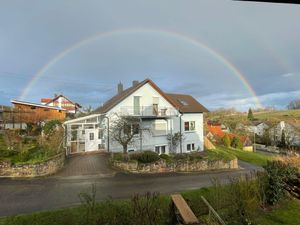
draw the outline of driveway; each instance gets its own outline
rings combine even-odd
[[[212,178],[216,178],[224,183],[228,182],[229,178],[241,176],[247,174],[254,169],[256,170],[261,169],[250,164],[243,162],[241,164],[243,168],[237,170],[227,171],[217,171],[193,173],[179,173],[144,175],[117,173],[113,176],[100,177],[98,176],[74,176],[70,180],[59,176],[47,178],[24,180],[20,180],[0,179],[0,216],[12,215],[54,209],[79,205],[80,203],[78,196],[79,192],[85,192],[90,191],[92,183],[96,185],[97,195],[97,201],[106,200],[109,196],[115,199],[128,198],[135,193],[143,193],[147,191],[164,193],[162,194],[168,194],[210,186]],[[62,170],[61,174],[68,173]]]
[[[91,153],[83,154],[78,154],[70,156],[67,158],[65,166],[62,170],[55,175],[55,177],[68,178],[72,178],[81,176],[96,175],[100,177],[112,176],[114,175],[114,171],[109,167],[108,162],[108,155],[104,153],[92,152]]]

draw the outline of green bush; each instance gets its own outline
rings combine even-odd
[[[170,156],[166,154],[161,154],[160,157],[161,159],[168,160],[170,159]]]
[[[123,161],[124,157],[123,158],[123,153],[112,153],[111,158],[114,160],[119,161]]]
[[[188,160],[189,158],[189,154],[185,153],[181,153],[179,154],[175,154],[174,156],[174,160]]]
[[[232,147],[234,148],[243,149],[243,143],[241,141],[239,137],[233,137],[231,144]]]
[[[287,192],[286,191],[287,183],[291,180],[295,178],[297,173],[297,168],[294,167],[284,163],[280,161],[268,161],[264,168],[266,170],[267,174],[268,184],[267,188],[266,193],[267,202],[272,205],[276,204],[278,202],[284,197]]]
[[[42,128],[45,134],[48,135],[52,133],[57,127],[61,125],[61,122],[58,120],[52,120],[48,122],[42,127],[44,128]]]
[[[151,151],[144,151],[142,152],[130,153],[129,156],[130,156],[130,160],[136,160],[141,163],[150,163],[158,161],[160,159],[159,155],[155,152]]]
[[[231,145],[231,141],[229,136],[227,135],[229,134],[225,134],[223,138],[222,139],[223,145],[226,147],[230,147]]]

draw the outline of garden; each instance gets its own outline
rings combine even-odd
[[[210,215],[207,207],[201,199],[201,195],[208,201],[224,221],[229,225],[250,225],[254,224],[267,225],[279,225],[283,224],[294,225],[298,225],[300,220],[299,208],[300,204],[299,195],[291,191],[293,188],[292,181],[299,180],[299,163],[297,167],[287,161],[270,161],[265,166],[265,171],[251,174],[247,176],[230,179],[229,183],[223,184],[216,180],[212,180],[212,186],[208,188],[204,188],[180,193],[184,198],[195,214],[203,224],[217,224]],[[134,194],[130,199],[124,200],[113,200],[109,198],[105,201],[100,202],[96,202],[96,186],[92,185],[90,193],[80,193],[78,197],[81,201],[81,206],[77,207],[38,213],[33,214],[8,217],[0,220],[0,224],[13,225],[40,224],[38,225],[65,225],[69,224],[76,225],[151,225],[177,224],[171,220],[173,212],[170,206],[171,202],[170,196],[157,193]]]
[[[59,121],[54,120],[46,123],[42,126],[38,126],[30,124],[28,124],[26,130],[6,130],[0,134],[0,160],[1,168],[0,175],[5,176],[18,176],[24,174],[21,170],[22,165],[36,165],[42,163],[59,155],[63,152],[63,130]],[[42,168],[33,168],[33,170],[37,170]],[[18,168],[16,172],[14,167]]]
[[[237,161],[235,156],[219,148],[212,150],[208,150],[201,152],[197,151],[189,153],[173,154],[158,154],[152,151],[141,151],[126,153],[112,153],[110,159],[111,165],[119,169],[131,172],[147,173],[148,172],[152,173],[159,172],[190,172],[207,170],[226,169],[238,169]]]

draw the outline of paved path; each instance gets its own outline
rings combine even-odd
[[[39,179],[21,180],[0,179],[0,216],[12,215],[59,208],[73,206],[80,204],[78,193],[91,190],[91,184],[96,184],[97,194],[97,200],[105,200],[109,196],[115,199],[122,198],[127,198],[136,193],[143,193],[147,191],[166,193],[172,193],[204,187],[211,186],[211,178],[217,178],[222,182],[227,182],[229,177],[235,177],[244,175],[253,169],[260,169],[245,162],[240,162],[242,169],[232,171],[192,173],[187,174],[183,173],[178,173],[154,175],[139,175],[118,173],[113,176],[102,177],[97,175],[92,175],[72,177],[56,177]]]
[[[76,176],[93,175],[106,176],[110,176],[114,175],[115,172],[108,166],[108,155],[104,153],[99,153],[91,152],[93,153],[85,154],[77,154],[67,159],[66,162],[65,166],[63,170],[56,174],[56,176],[61,177],[71,177]]]

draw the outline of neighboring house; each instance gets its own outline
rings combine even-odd
[[[222,144],[222,140],[225,135],[227,134],[231,140],[235,137],[238,137],[241,141],[242,142],[244,147],[247,147],[252,146],[252,142],[248,136],[244,135],[239,135],[232,133],[223,132],[221,124],[215,123],[208,123],[207,126],[207,133],[206,135],[213,143],[218,144]]]
[[[284,131],[287,145],[293,146],[300,146],[300,129],[297,127],[300,125],[296,124],[291,124],[284,121],[280,121],[280,122],[269,130],[270,138],[274,145],[276,145],[281,142],[282,136],[283,131]]]
[[[248,124],[239,123],[237,124],[236,129],[237,130],[246,131],[246,132],[254,134],[254,133],[259,136],[263,136],[266,130],[270,127],[266,122],[258,121],[253,121],[251,122],[246,123]]]
[[[7,129],[26,129],[27,125],[23,122],[19,120],[21,119],[18,112],[19,111],[14,110],[14,108],[7,106],[2,106],[1,104],[0,109],[0,130]]]
[[[55,97],[53,99],[49,98],[42,98],[41,100],[41,104],[44,105],[58,107],[64,109],[65,109],[67,114],[76,114],[76,113],[81,106],[81,105],[70,100],[66,97],[64,95],[60,94],[61,95],[55,95]]]
[[[14,106],[14,107],[10,116],[10,120],[12,121],[16,121],[17,120],[23,123],[39,123],[45,121],[53,120],[57,120],[64,121],[66,118],[66,110],[58,107],[39,104],[28,102],[16,100],[12,100],[11,102]]]
[[[176,149],[176,153],[196,151],[196,150],[203,151],[204,138],[203,135],[203,112],[209,111],[190,95],[178,94],[169,94],[162,91],[153,81],[147,79],[141,82],[134,81],[132,86],[124,91],[122,83],[118,84],[118,94],[110,99],[102,106],[95,110],[94,114],[65,122],[64,124],[67,136],[66,143],[67,154],[89,151],[102,150],[112,152],[118,152],[123,150],[121,145],[111,138],[109,132],[109,125],[110,127],[117,113],[120,116],[125,115],[134,116],[140,118],[140,129],[134,131],[136,135],[134,144],[128,146],[128,151],[143,150],[151,150],[160,154],[164,153],[167,154],[171,152],[167,138],[167,134],[179,132],[183,134],[184,138]]]
[[[208,121],[207,123],[208,127],[209,125],[216,126],[220,126],[221,130],[226,133],[229,133],[230,132],[230,128],[228,127],[224,124],[218,123],[220,122],[212,121]]]

